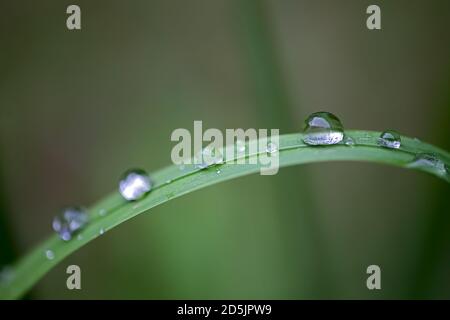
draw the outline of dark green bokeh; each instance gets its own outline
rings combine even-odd
[[[347,128],[380,130],[394,129],[406,135],[415,136],[449,150],[449,30],[450,7],[448,1],[377,1],[382,11],[382,31],[368,31],[365,25],[365,10],[371,1],[75,1],[17,1],[1,2],[0,61],[0,184],[1,258],[10,261],[16,251],[19,256],[49,234],[51,217],[64,205],[89,204],[116,188],[118,176],[129,167],[143,167],[151,172],[170,163],[171,131],[181,127],[191,129],[195,120],[203,120],[204,128],[280,128],[281,134],[303,129],[303,120],[309,113],[324,110],[337,114]],[[172,201],[114,229],[73,255],[46,276],[33,291],[33,298],[260,298],[450,298],[450,237],[450,214],[447,202],[449,185],[425,174],[370,164],[332,163],[282,169],[277,176],[251,176],[221,184]],[[65,26],[66,6],[75,3],[82,8],[82,31],[68,31]],[[372,263],[382,266],[382,291],[366,290],[366,267]],[[82,291],[67,291],[65,268],[72,263],[82,268]]]

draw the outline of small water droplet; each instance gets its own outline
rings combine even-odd
[[[311,145],[331,145],[336,144],[342,141],[344,136],[344,130],[342,125],[339,119],[334,115],[328,112],[318,112],[310,115],[305,121],[304,135],[303,140],[306,144]]]
[[[378,145],[379,145],[386,148],[396,149],[400,148],[401,144],[401,138],[399,134],[395,131],[391,130],[387,130],[387,131],[382,132],[380,136],[377,141]]]
[[[241,155],[245,153],[246,149],[245,141],[239,139],[236,141],[236,145],[237,155]]]
[[[217,174],[220,174],[221,172],[220,168],[219,170],[218,168],[216,171]]]
[[[103,208],[99,210],[99,215],[102,216],[106,215],[107,212],[105,208],[104,210]]]
[[[166,180],[166,184],[170,184],[172,181],[173,180],[170,179]]]
[[[69,241],[74,233],[78,230],[82,228],[87,224],[88,220],[88,215],[85,209],[80,207],[69,207],[64,209],[62,213],[54,217],[52,224],[53,230],[58,233],[61,239],[65,241]]]
[[[129,201],[134,201],[139,199],[146,195],[150,191],[152,187],[152,183],[148,175],[144,170],[140,169],[133,169],[125,172],[120,180],[119,185],[119,191],[124,198]]]
[[[432,153],[420,153],[415,156],[412,162],[407,166],[410,168],[420,168],[424,170],[447,178],[447,181],[450,177],[449,169],[446,165],[439,157]]]
[[[77,240],[82,240],[83,238],[83,237],[80,233],[77,237]]]
[[[105,231],[104,228],[102,228],[99,230],[99,234],[102,235],[103,235]]]
[[[270,154],[272,154],[278,151],[278,145],[276,143],[272,142],[271,142],[267,144],[266,148],[266,152]]]
[[[220,150],[216,147],[210,147],[208,146],[201,150],[196,157],[195,162],[196,163],[195,167],[199,169],[204,169],[210,166],[222,163],[223,161],[223,156]]]
[[[53,260],[55,256],[53,251],[51,250],[46,250],[45,253],[46,258],[49,260]]]
[[[349,136],[345,136],[344,140],[343,141],[346,146],[351,146],[352,148],[355,144],[354,140]]]

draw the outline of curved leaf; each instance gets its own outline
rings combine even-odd
[[[64,242],[56,234],[50,237],[21,259],[11,269],[12,275],[8,280],[0,285],[0,299],[12,299],[20,297],[52,268],[70,254],[114,227],[156,206],[173,199],[213,184],[258,172],[261,168],[261,164],[232,164],[236,157],[227,160],[222,164],[202,170],[197,169],[192,165],[185,166],[182,170],[176,166],[169,166],[152,174],[154,189],[144,198],[137,202],[126,202],[117,191],[90,207],[90,223],[69,242]],[[330,146],[316,147],[309,146],[303,143],[301,134],[287,134],[279,137],[279,163],[280,167],[306,163],[330,161],[367,161],[409,168],[416,154],[422,152],[436,154],[449,168],[450,160],[449,153],[434,146],[412,138],[402,137],[402,146],[398,149],[390,149],[379,147],[377,142],[380,132],[366,131],[346,131],[346,136],[351,137],[355,143],[352,147],[342,144]],[[415,169],[429,172],[449,182],[449,173],[417,167]],[[248,162],[258,159],[260,154],[248,154],[244,156]],[[54,258],[49,259],[46,254],[49,249]],[[220,175],[216,170],[220,168]]]

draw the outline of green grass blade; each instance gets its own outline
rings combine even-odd
[[[8,283],[0,284],[0,299],[12,299],[20,297],[52,268],[70,254],[107,231],[124,222],[156,206],[178,197],[213,184],[258,172],[262,166],[258,164],[237,165],[229,163],[230,159],[220,166],[220,175],[216,171],[216,167],[209,168],[204,170],[198,170],[191,166],[187,166],[183,171],[176,166],[169,166],[152,174],[155,186],[148,196],[137,202],[127,202],[116,192],[95,204],[89,210],[91,218],[90,223],[69,242],[65,242],[59,239],[57,235],[53,235],[17,262],[13,269],[13,277]],[[303,144],[300,134],[287,134],[279,137],[279,162],[281,167],[307,163],[330,161],[367,161],[407,168],[418,152],[434,153],[450,168],[450,154],[432,145],[407,137],[402,137],[402,145],[400,149],[396,150],[379,147],[376,142],[380,133],[369,131],[345,131],[356,142],[354,146],[337,145],[322,147],[313,147]],[[432,171],[428,171],[449,182],[448,174],[442,175]],[[46,256],[46,250],[51,250],[54,254],[54,258],[50,260]],[[248,155],[248,160],[253,159],[259,155]],[[413,168],[419,170],[427,171],[422,168]]]

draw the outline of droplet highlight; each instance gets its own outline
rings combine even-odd
[[[400,134],[395,131],[391,130],[387,130],[387,131],[382,132],[380,136],[377,141],[378,145],[379,145],[383,147],[392,149],[396,149],[400,148],[401,144],[401,139]]]
[[[343,126],[341,122],[336,116],[331,113],[327,112],[319,112],[311,114],[305,121],[305,124],[303,140],[306,144],[311,145],[333,145],[338,143],[342,141],[344,137],[344,130]]]
[[[62,213],[54,217],[52,223],[52,227],[55,232],[59,235],[62,240],[67,241],[71,240],[73,234],[77,231],[84,227],[88,222],[88,215],[85,209],[80,207],[69,207],[64,209]]]
[[[120,180],[119,185],[119,191],[123,198],[129,201],[134,201],[140,199],[150,192],[152,188],[152,183],[150,178],[146,171],[139,169],[133,169],[125,172]]]
[[[266,147],[266,153],[271,154],[273,154],[277,152],[278,150],[278,146],[277,144],[273,142],[269,142]]]
[[[245,141],[238,139],[236,142],[236,149],[238,157],[240,155],[241,155],[245,154],[246,150],[246,146]]]

